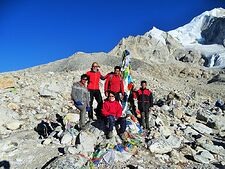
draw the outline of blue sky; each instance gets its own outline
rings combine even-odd
[[[148,31],[154,26],[162,30],[167,31],[174,29],[187,23],[194,17],[207,10],[210,10],[216,7],[221,7],[225,8],[225,0],[132,0],[0,0],[0,55],[1,59],[0,64],[0,72],[12,71],[26,68],[50,62],[68,57],[78,51],[81,51],[89,53],[94,52],[109,52],[123,37],[132,36],[143,34]]]

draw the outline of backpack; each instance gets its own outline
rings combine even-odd
[[[52,125],[51,127],[51,123],[50,125],[49,123],[42,120],[41,123],[38,124],[36,128],[35,126],[35,130],[40,136],[41,137],[47,138],[49,135],[53,130]]]

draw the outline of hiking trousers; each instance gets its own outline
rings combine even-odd
[[[141,121],[143,128],[148,129],[149,129],[149,113],[151,112],[147,111],[142,111],[141,114]]]
[[[121,117],[116,120],[116,118],[114,116],[110,115],[106,117],[107,130],[108,132],[113,131],[113,127],[116,126],[120,125],[118,126],[120,126],[119,130],[119,134],[121,134],[125,132],[126,128],[126,118],[122,117]]]
[[[102,98],[100,91],[101,90],[89,90],[90,94],[90,110],[89,115],[88,113],[89,118],[93,119],[93,105],[94,97],[97,102],[96,115],[98,117],[102,116],[101,115],[101,111],[103,103]]]
[[[84,105],[75,106],[80,110],[80,114],[79,125],[81,126],[78,126],[82,129],[86,128],[85,127],[86,115],[86,107],[87,107],[85,103]]]

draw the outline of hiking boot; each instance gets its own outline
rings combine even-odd
[[[113,137],[113,131],[109,131],[107,135],[107,138],[110,139]]]

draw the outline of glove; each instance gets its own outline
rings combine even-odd
[[[78,106],[82,106],[83,104],[82,105],[81,101],[75,101],[75,105]]]
[[[141,118],[141,115],[140,110],[137,109],[136,112],[138,118]]]
[[[88,105],[86,108],[87,113],[88,112],[92,111],[91,110],[91,109]]]

